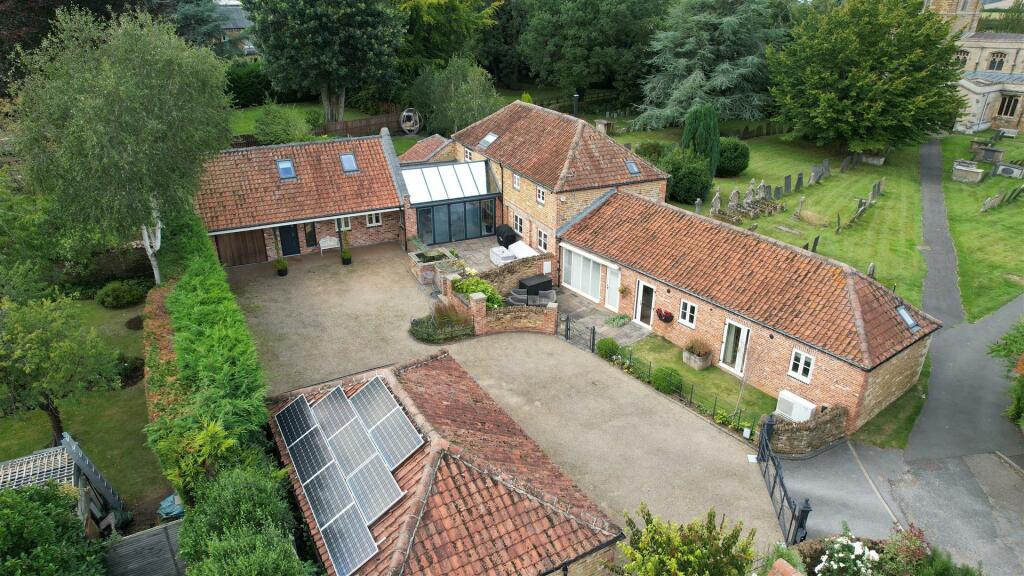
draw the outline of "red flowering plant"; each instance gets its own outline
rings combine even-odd
[[[660,309],[662,308],[657,308],[656,311],[657,316],[660,320],[664,322],[669,323],[673,321],[674,317],[673,313],[671,311]]]

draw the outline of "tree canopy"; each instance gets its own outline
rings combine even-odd
[[[500,107],[496,92],[490,74],[467,56],[455,56],[449,61],[448,65],[440,69],[427,69],[415,80],[410,91],[413,105],[422,113],[428,130],[444,134],[450,134],[492,113]]]
[[[781,46],[788,36],[789,0],[682,0],[671,7],[660,31],[655,35],[650,44],[652,73],[643,85],[644,101],[637,125],[647,128],[659,128],[680,124],[688,111],[697,103],[704,102],[711,104],[723,119],[757,120],[763,117],[770,106],[765,48],[769,46]]]
[[[69,398],[88,390],[103,387],[114,387],[117,383],[117,355],[103,343],[93,329],[85,330],[70,309],[68,300],[35,300],[20,304],[0,299],[0,413],[7,414],[25,410],[39,409],[46,413],[51,423],[53,445],[59,444],[63,429],[58,401]]]
[[[500,85],[508,86],[528,77],[529,69],[518,47],[523,32],[529,20],[529,0],[505,0],[500,3],[495,3],[493,17],[495,24],[487,29],[485,33],[478,35],[475,41],[475,52],[481,65],[488,70]]]
[[[483,0],[401,0],[400,7],[407,16],[408,27],[399,50],[399,57],[406,77],[412,78],[427,66],[444,66],[453,55],[466,52],[482,33],[494,25],[494,15],[502,4],[500,0],[494,3]]]
[[[173,18],[178,35],[196,46],[209,47],[220,56],[225,57],[232,55],[239,51],[233,47],[241,39],[237,37],[225,40],[223,28],[224,16],[222,12],[218,11],[217,6],[212,0],[181,0],[176,7]]]
[[[242,0],[253,23],[252,32],[265,64],[265,69],[276,90],[319,94],[324,107],[327,123],[343,120],[346,92],[362,87],[393,82],[398,78],[398,50],[406,28],[404,12],[390,0],[307,0],[299,3],[288,0]]]
[[[772,84],[771,93],[779,109],[779,119],[792,127],[795,135],[812,139],[821,145],[835,143],[847,146],[852,151],[878,151],[918,142],[931,133],[950,127],[964,104],[956,86],[962,72],[954,57],[958,48],[947,21],[939,15],[902,0],[846,0],[838,8],[825,12],[811,12],[793,31],[793,40],[780,51],[769,50],[768,55]]]
[[[569,90],[582,90],[592,87],[614,87],[627,93],[636,91],[645,72],[646,50],[657,21],[663,18],[666,0],[566,0],[555,2],[547,0],[527,0],[529,19],[520,39],[520,51],[539,82]]]
[[[44,576],[102,576],[107,574],[104,564],[104,548],[102,542],[86,539],[83,525],[75,513],[77,491],[51,483],[44,486],[29,486],[13,489],[0,490],[0,570],[5,574],[30,574]]]
[[[83,228],[110,234],[125,242],[142,237],[157,283],[161,282],[156,254],[160,246],[162,222],[193,210],[192,201],[205,160],[229,143],[229,100],[225,92],[225,63],[207,49],[193,47],[177,36],[171,24],[157,23],[146,13],[129,13],[104,23],[85,11],[62,10],[57,13],[53,34],[23,60],[29,75],[16,87],[18,98],[16,114],[15,145],[30,190],[46,195],[70,228]]]
[[[692,150],[707,159],[709,173],[709,177],[713,178],[717,171],[720,155],[720,134],[718,124],[718,118],[714,108],[710,103],[698,102],[686,114],[681,143],[682,148]]]

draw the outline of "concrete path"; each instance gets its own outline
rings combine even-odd
[[[958,285],[956,254],[949,233],[942,187],[943,171],[939,141],[933,141],[921,146],[921,173],[925,250],[928,269],[923,298],[925,311],[943,321],[945,326],[933,339],[930,353],[932,364],[928,398],[913,430],[906,451],[886,450],[847,442],[809,460],[785,462],[789,488],[795,497],[811,496],[815,509],[810,518],[810,534],[834,533],[842,519],[848,519],[855,534],[884,537],[894,518],[902,524],[913,523],[923,528],[931,541],[952,553],[958,561],[984,565],[986,575],[1024,575],[1024,477],[995,454],[996,450],[1015,461],[1024,460],[1024,436],[1003,416],[1009,384],[1004,364],[988,356],[988,347],[1024,315],[1024,294],[974,325],[965,323]]]
[[[450,344],[449,351],[548,454],[617,522],[625,511],[634,512],[643,500],[658,516],[683,523],[703,516],[712,507],[731,522],[738,519],[756,530],[759,551],[782,539],[757,463],[749,463],[747,456],[755,453],[754,448],[709,424],[706,420],[597,357],[558,338],[536,334],[502,334]]]

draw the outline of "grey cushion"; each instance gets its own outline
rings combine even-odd
[[[508,302],[512,305],[528,305],[528,297],[525,295],[518,295],[514,293],[508,297]]]

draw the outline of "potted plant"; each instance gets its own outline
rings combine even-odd
[[[277,271],[278,276],[284,277],[288,275],[288,263],[284,258],[279,256],[275,261],[275,267]]]
[[[346,248],[341,251],[341,260],[343,265],[350,265],[352,262],[352,256],[349,250]]]
[[[694,338],[689,341],[682,352],[683,361],[688,365],[696,370],[703,370],[710,366],[711,362],[711,348],[705,341],[699,338]]]
[[[667,323],[671,323],[674,318],[673,312],[659,308],[656,311],[657,316],[662,322]]]

